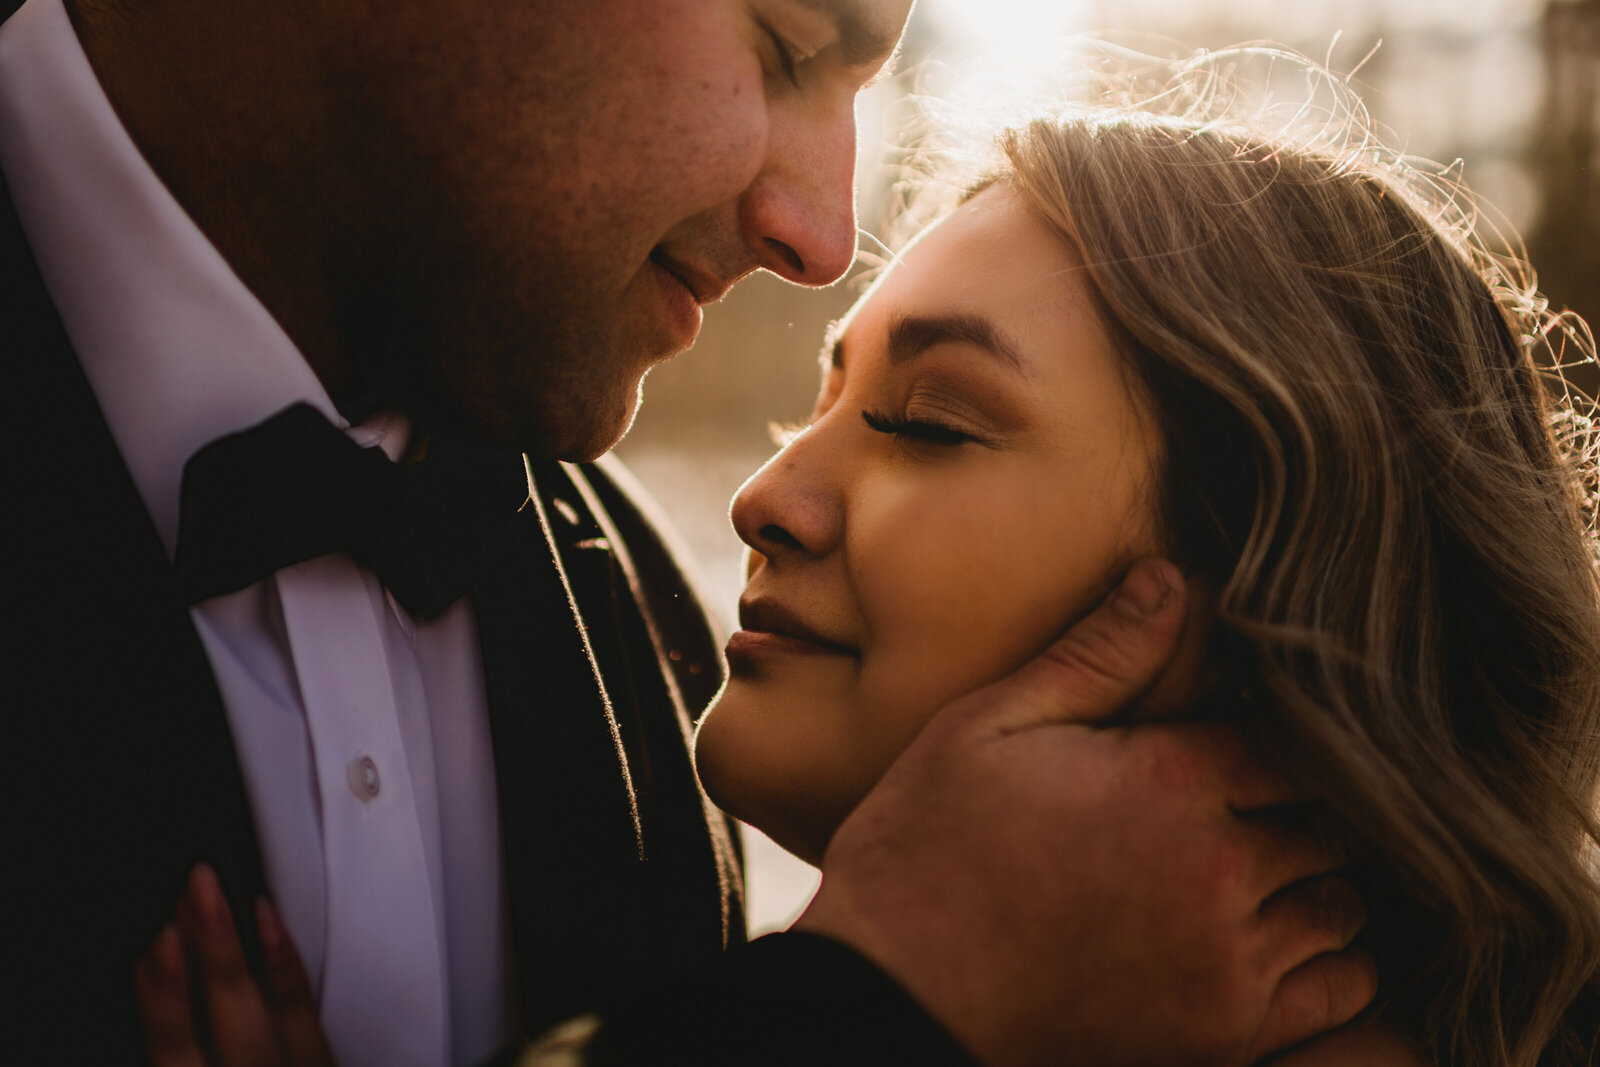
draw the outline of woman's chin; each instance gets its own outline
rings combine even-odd
[[[820,867],[828,843],[838,823],[830,821],[825,825],[819,825],[813,813],[793,810],[793,805],[768,802],[775,798],[751,795],[747,792],[730,793],[717,791],[708,785],[707,792],[715,804],[730,816],[755,828],[785,850],[806,863]]]
[[[714,759],[701,764],[700,773],[702,784],[713,802],[728,815],[757,829],[781,847],[805,862],[818,866],[840,820],[823,814],[821,806],[797,801],[795,793],[780,786],[775,787],[772,780],[748,773],[721,773],[727,769]]]
[[[710,798],[726,813],[760,830],[780,846],[806,862],[818,865],[835,831],[885,769],[829,717],[817,714],[818,697],[808,691],[794,695],[791,687],[733,679],[723,688],[699,723],[694,740],[695,761],[700,780]]]
[[[817,866],[840,820],[824,813],[830,806],[817,803],[813,791],[800,788],[793,778],[770,766],[768,761],[741,754],[732,739],[707,726],[712,720],[710,716],[703,720],[695,742],[696,765],[703,788],[714,803],[727,814],[758,829],[785,850],[806,862]]]

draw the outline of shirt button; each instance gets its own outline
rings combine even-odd
[[[377,764],[370,756],[363,756],[351,761],[348,767],[348,782],[354,797],[363,802],[370,801],[380,793],[380,779]]]

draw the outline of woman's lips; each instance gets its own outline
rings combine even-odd
[[[781,604],[767,600],[741,601],[740,610],[741,629],[733,634],[728,641],[727,652],[730,661],[777,655],[834,656],[859,657],[858,649],[823,635]]]
[[[834,646],[825,645],[792,635],[767,631],[754,631],[741,629],[730,636],[726,650],[730,659],[766,655],[830,655],[835,656],[849,654]]]

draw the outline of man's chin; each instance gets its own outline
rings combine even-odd
[[[536,382],[499,383],[452,396],[450,410],[435,409],[428,424],[444,427],[484,448],[525,454],[535,459],[580,462],[591,460],[610,450],[630,429],[639,406],[643,375],[613,385],[573,378]]]
[[[536,458],[547,458],[573,462],[584,462],[593,460],[611,449],[626,435],[636,416],[640,400],[640,391],[637,385],[624,401],[603,411],[576,407],[561,413],[561,426],[548,428],[556,432],[540,434],[539,427],[529,427],[533,432],[521,435],[526,444],[521,450]]]

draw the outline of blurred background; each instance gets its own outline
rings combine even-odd
[[[1021,81],[1060,75],[1066,35],[1101,30],[1161,36],[1170,54],[1264,39],[1292,46],[1343,73],[1361,67],[1353,82],[1374,117],[1405,151],[1444,162],[1463,158],[1465,180],[1521,231],[1551,302],[1591,318],[1600,312],[1600,231],[1594,169],[1600,86],[1600,0],[1221,0],[918,0],[907,31],[899,75],[864,94],[859,106],[861,139],[857,181],[862,227],[878,233],[885,222],[893,175],[887,149],[910,114],[909,93],[968,100],[1000,72]],[[740,582],[740,547],[727,520],[727,501],[741,481],[773,452],[769,424],[804,419],[816,391],[818,353],[825,324],[845,311],[862,286],[848,280],[825,291],[801,290],[763,274],[745,282],[709,312],[697,347],[649,375],[640,417],[617,451],[658,499],[696,557],[714,610],[731,629]],[[814,890],[816,873],[752,833],[749,837],[751,925],[757,932],[783,926]]]

